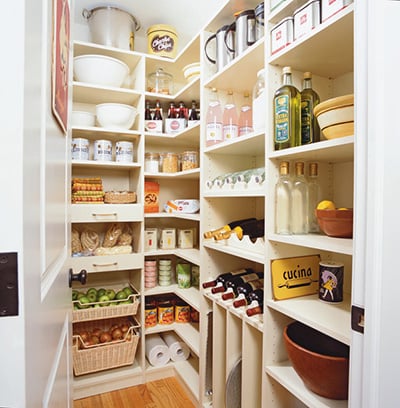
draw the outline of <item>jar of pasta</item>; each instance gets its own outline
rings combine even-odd
[[[179,169],[178,164],[178,155],[175,153],[166,152],[168,153],[161,153],[160,155],[161,167],[161,171],[165,173],[173,173],[178,172]]]
[[[193,169],[198,167],[198,155],[196,151],[186,151],[181,154],[181,170],[183,171]]]

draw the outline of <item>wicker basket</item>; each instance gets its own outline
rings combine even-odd
[[[104,197],[104,201],[105,203],[116,204],[123,204],[136,203],[137,199],[136,192],[128,191],[106,191]]]
[[[127,286],[131,287],[134,293],[127,298],[133,303],[125,304],[121,304],[119,300],[110,301],[109,304],[115,304],[112,306],[104,306],[104,302],[96,302],[86,304],[91,307],[84,309],[73,309],[72,316],[73,322],[95,320],[120,317],[122,316],[135,315],[137,312],[140,301],[140,294],[133,286],[129,284],[124,285],[102,286],[106,289],[113,289],[117,291]],[[80,303],[78,300],[71,302],[75,305]]]
[[[87,322],[74,324],[74,334],[84,330],[90,331],[97,327],[103,330],[108,330],[111,325],[128,321],[130,325],[129,331],[126,334],[125,339],[92,346],[84,346],[82,339],[78,334],[73,336],[74,341],[73,348],[73,361],[74,375],[77,376],[119,367],[133,364],[139,339],[138,322],[126,317],[117,319],[107,319],[100,322]]]

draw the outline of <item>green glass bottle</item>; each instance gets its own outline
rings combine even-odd
[[[301,144],[303,145],[312,143],[316,142],[320,140],[320,130],[318,124],[317,119],[314,114],[314,107],[321,101],[318,95],[312,88],[312,74],[309,72],[305,72],[303,76],[303,89],[301,92]]]
[[[282,71],[283,73],[283,85],[275,92],[273,108],[274,110],[274,138],[275,150],[279,150],[291,147],[300,146],[301,144],[301,96],[299,91],[292,83],[291,67],[284,67]]]

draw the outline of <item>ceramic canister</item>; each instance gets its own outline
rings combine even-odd
[[[111,141],[107,140],[96,140],[94,143],[94,160],[101,161],[111,161],[112,159],[112,145]]]
[[[128,163],[133,162],[133,144],[132,142],[124,141],[120,141],[116,142],[116,150],[115,148],[116,160],[118,162],[123,162]]]
[[[89,140],[84,138],[73,138],[71,144],[72,160],[89,160]]]
[[[343,286],[344,268],[344,264],[339,262],[329,261],[321,261],[319,264],[319,299],[329,303],[337,303],[343,301]]]

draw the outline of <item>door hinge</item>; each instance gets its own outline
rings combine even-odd
[[[356,331],[360,333],[364,333],[364,308],[352,305],[351,316],[351,324],[352,330]]]

